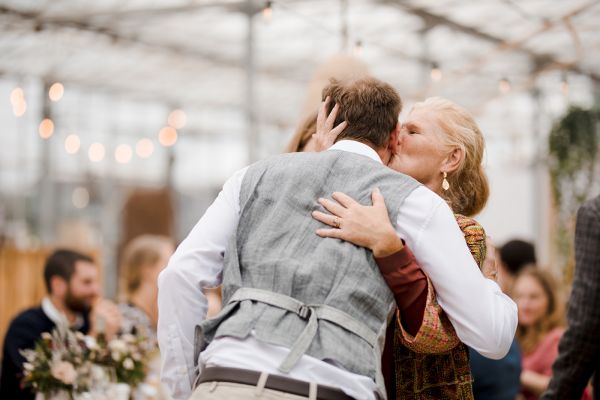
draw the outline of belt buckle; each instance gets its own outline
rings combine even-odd
[[[310,316],[311,310],[308,306],[304,305],[301,305],[297,313],[301,318],[306,320]]]

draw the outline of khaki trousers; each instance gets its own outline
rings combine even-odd
[[[316,400],[316,394],[311,398],[264,388],[258,386],[246,385],[237,383],[221,382],[206,382],[197,386],[189,400],[243,400],[247,399],[268,400]]]

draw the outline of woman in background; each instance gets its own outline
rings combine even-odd
[[[168,237],[154,235],[142,235],[132,240],[125,248],[120,269],[120,283],[123,300],[119,305],[122,316],[122,332],[146,337],[151,340],[156,341],[156,329],[158,318],[157,296],[158,292],[157,280],[159,274],[166,266],[170,257],[174,251],[174,244]]]
[[[533,267],[528,267],[519,274],[514,283],[513,294],[519,310],[519,324],[517,330],[517,337],[523,353],[522,362],[523,370],[521,375],[522,395],[528,400],[535,400],[547,389],[552,373],[552,365],[558,356],[558,345],[565,330],[564,311],[562,302],[558,295],[557,283],[549,272]],[[585,391],[582,399],[590,399],[589,392]]]

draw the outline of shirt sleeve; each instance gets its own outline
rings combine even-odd
[[[450,208],[439,196],[423,186],[414,190],[405,200],[400,208],[397,220],[397,231],[400,237],[405,240],[412,250],[421,267],[430,279],[435,289],[438,303],[447,314],[461,341],[486,357],[498,360],[506,355],[512,342],[517,327],[517,308],[514,302],[504,294],[496,283],[483,277],[468,248],[463,235]]]
[[[202,289],[219,285],[221,280],[225,249],[230,238],[237,226],[239,217],[239,196],[241,185],[246,169],[242,169],[234,174],[225,184],[218,196],[189,234],[179,246],[158,278],[158,297],[159,317],[157,331],[161,355],[161,379],[174,399],[187,399],[191,394],[193,382],[196,376],[193,356],[195,327],[206,318],[208,303]]]

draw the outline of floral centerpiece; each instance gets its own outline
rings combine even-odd
[[[102,334],[97,339],[66,329],[57,328],[51,333],[44,333],[34,349],[23,350],[22,353],[25,358],[23,384],[38,393],[43,394],[46,399],[56,397],[73,399],[82,398],[94,398],[93,393],[102,393],[104,398],[109,393],[115,393],[111,398],[129,397],[129,388],[134,387],[144,381],[146,374],[146,363],[148,358],[155,349],[154,343],[143,338],[130,335],[123,335],[107,341]],[[128,394],[123,394],[125,387]]]

